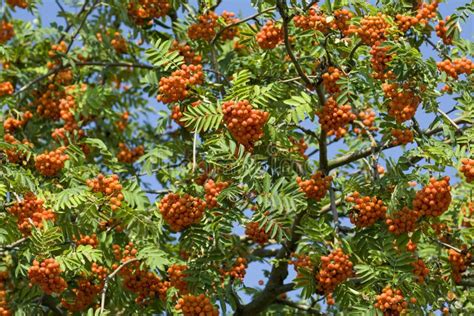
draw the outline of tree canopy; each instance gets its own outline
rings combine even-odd
[[[473,236],[474,122],[472,42],[463,37],[462,26],[472,22],[473,5],[449,2],[450,16],[440,14],[441,0],[317,1],[253,0],[241,3],[225,0],[55,0],[0,0],[0,137],[0,315],[292,315],[299,314],[332,315],[473,315],[474,308]],[[222,9],[230,4],[252,14],[245,16]]]

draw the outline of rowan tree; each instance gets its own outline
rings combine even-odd
[[[304,314],[327,315],[474,314],[473,227],[474,113],[472,43],[463,36],[461,27],[472,20],[473,5],[437,0],[369,1],[204,0],[70,0],[66,1],[0,0],[0,163],[0,315],[287,315]]]

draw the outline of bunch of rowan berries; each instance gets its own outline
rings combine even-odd
[[[6,133],[10,133],[14,132],[17,128],[21,128],[22,127],[31,119],[33,115],[30,111],[27,111],[22,114],[21,119],[16,119],[12,117],[8,117],[4,122],[3,124],[4,130]]]
[[[343,137],[347,132],[346,126],[356,119],[356,115],[351,112],[352,108],[349,104],[343,105],[338,105],[333,97],[329,97],[321,110],[316,113],[318,115],[320,124],[322,129],[326,132],[328,136],[335,135],[337,139]]]
[[[219,314],[218,308],[213,305],[208,297],[203,294],[197,296],[189,294],[185,295],[178,299],[175,309],[182,312],[183,316],[199,316],[203,315],[210,316],[218,316]]]
[[[446,20],[439,20],[438,25],[435,26],[435,30],[438,37],[442,40],[445,45],[451,45],[453,40],[453,38],[447,34],[448,30],[447,25],[449,22],[450,16],[448,16],[444,19]]]
[[[199,222],[203,216],[206,206],[206,202],[196,197],[186,194],[182,195],[174,193],[169,193],[159,202],[159,209],[165,221],[170,227],[175,232],[181,231],[191,225]]]
[[[93,304],[96,299],[98,294],[101,292],[102,288],[101,284],[96,284],[92,281],[87,279],[80,279],[76,281],[76,287],[71,290],[73,294],[74,298],[71,300],[64,298],[61,299],[61,305],[66,309],[71,312],[78,312],[83,311]]]
[[[122,113],[121,112],[119,120],[116,122],[115,123],[115,124],[120,131],[124,131],[126,128],[128,124],[129,114],[130,113],[126,111]]]
[[[399,145],[405,145],[409,143],[413,142],[414,138],[413,132],[409,129],[392,129],[391,132],[392,137],[394,137],[394,139],[391,143],[396,146]]]
[[[305,152],[308,148],[308,146],[305,141],[304,137],[302,137],[298,140],[297,141],[294,137],[290,136],[289,139],[289,140],[293,145],[294,147],[290,149],[290,152],[298,152],[301,156],[302,158],[306,160],[309,158],[305,153]]]
[[[13,24],[5,20],[1,20],[3,21],[0,21],[0,44],[4,44],[5,43],[13,37],[15,33],[14,32]]]
[[[159,93],[157,100],[166,104],[184,100],[188,94],[188,86],[198,85],[203,83],[204,75],[202,68],[202,65],[182,65],[181,68],[175,71],[168,77],[164,77],[160,79],[159,86]]]
[[[217,201],[218,196],[222,190],[226,189],[229,185],[229,183],[224,181],[225,182],[215,182],[214,180],[210,179],[204,184],[205,194],[205,198],[208,209],[210,209],[214,208],[218,206],[218,199]]]
[[[258,244],[263,245],[267,243],[269,241],[270,237],[269,233],[265,232],[265,227],[260,227],[260,224],[257,222],[250,222],[246,224],[245,233],[245,235],[251,240]]]
[[[175,40],[172,45],[170,50],[173,51],[178,51],[179,53],[184,59],[185,64],[192,64],[196,65],[201,64],[202,60],[202,56],[199,55],[192,51],[191,47],[189,45],[185,44],[181,44],[177,41]]]
[[[255,110],[248,100],[236,101],[227,101],[222,104],[222,108],[224,116],[224,122],[232,135],[237,142],[243,145],[248,150],[252,150],[254,143],[264,136],[263,127],[267,121],[270,113],[256,109]]]
[[[302,277],[302,276],[301,270],[312,270],[313,268],[313,263],[309,255],[303,254],[297,254],[293,253],[292,256],[295,259],[290,260],[289,263],[294,265],[294,269],[297,273],[297,278]]]
[[[117,54],[123,54],[127,52],[128,48],[127,42],[123,36],[118,32],[115,32],[112,39],[110,43],[111,45],[115,50]]]
[[[428,23],[428,20],[432,19],[436,17],[437,11],[439,4],[440,0],[434,0],[430,3],[427,3],[423,2],[420,7],[419,7],[416,15],[416,19],[417,19],[419,23],[424,25]]]
[[[113,211],[120,207],[124,197],[121,191],[123,186],[120,184],[118,175],[114,174],[106,178],[103,174],[99,174],[96,179],[88,179],[86,182],[87,186],[91,188],[93,192],[100,192],[109,200],[110,206]]]
[[[366,16],[361,19],[360,24],[360,28],[352,24],[347,32],[357,34],[361,38],[362,42],[366,44],[371,46],[378,42],[386,39],[386,33],[390,26],[386,20],[386,15],[379,12],[376,16]]]
[[[6,0],[6,2],[9,6],[13,8],[15,7],[19,7],[23,9],[27,8],[28,6],[28,2],[25,0]]]
[[[12,95],[14,91],[14,88],[11,82],[7,81],[5,82],[1,82],[0,85],[0,97],[7,95]]]
[[[474,69],[474,63],[466,57],[462,57],[462,58],[450,60],[448,59],[437,63],[438,70],[448,73],[446,74],[454,79],[458,79],[459,75],[463,74],[470,75]]]
[[[223,40],[231,40],[235,38],[235,37],[239,35],[239,29],[237,26],[233,26],[226,29],[221,33],[220,38]],[[233,12],[229,12],[224,10],[222,14],[221,13],[221,17],[226,25],[230,25],[238,22],[239,20],[240,19],[236,18],[234,13]]]
[[[344,76],[344,73],[339,69],[332,66],[328,68],[327,72],[322,75],[323,83],[325,89],[328,93],[332,94],[340,92],[340,89],[337,83],[338,80]]]
[[[472,254],[468,250],[466,245],[462,245],[461,252],[457,252],[456,250],[452,249],[448,249],[448,259],[451,265],[452,275],[456,283],[460,283],[462,278],[462,273],[465,272],[471,263],[472,259]]]
[[[57,85],[50,83],[47,88],[44,92],[37,91],[33,93],[36,99],[32,102],[34,107],[35,105],[37,113],[44,117],[55,121],[59,120],[61,116],[60,113],[61,111],[59,106],[60,100],[65,97],[65,93],[64,89],[60,89]]]
[[[352,208],[350,215],[350,219],[351,223],[358,227],[368,227],[373,225],[376,221],[385,217],[387,209],[382,200],[378,199],[377,197],[361,196],[359,192],[355,192],[346,198],[346,201],[355,204]]]
[[[89,245],[96,249],[99,244],[99,242],[96,234],[88,235],[82,235],[82,233],[79,239],[74,238],[76,245]]]
[[[123,251],[121,246],[115,243],[112,247],[112,251],[116,260],[121,261],[122,263],[134,258],[135,258],[138,251],[135,247],[134,242],[130,242],[124,247]],[[134,266],[138,267],[139,263],[138,262],[134,262],[129,266]]]
[[[246,259],[242,257],[238,257],[230,269],[221,269],[221,274],[225,276],[229,276],[233,279],[238,279],[243,280],[245,276],[247,267],[247,261]]]
[[[326,176],[323,172],[319,171],[313,174],[309,180],[304,180],[300,177],[296,177],[296,181],[302,193],[303,191],[308,199],[312,199],[318,201],[322,200],[326,194],[331,184],[333,178],[330,176]]]
[[[167,273],[168,279],[170,283],[171,286],[175,288],[182,294],[187,294],[188,292],[188,284],[186,280],[187,276],[186,271],[189,268],[185,265],[181,264],[173,264],[168,268]]]
[[[369,131],[376,131],[378,128],[374,125],[376,117],[376,114],[374,110],[370,109],[365,109],[367,110],[361,111],[357,114],[358,119],[362,122],[364,128],[355,127],[353,131],[357,134],[366,134],[368,130]]]
[[[333,292],[338,285],[344,282],[353,275],[353,264],[350,260],[348,255],[345,254],[341,248],[337,248],[332,251],[328,256],[321,256],[321,264],[317,273],[315,277],[317,284],[317,292],[327,295]]]
[[[466,179],[466,182],[470,183],[474,181],[474,159],[463,158],[461,161],[462,164],[459,170],[460,170],[461,173],[463,173]]]
[[[416,277],[419,284],[423,284],[424,283],[426,278],[429,274],[430,270],[428,269],[426,265],[422,259],[419,258],[411,264],[413,267],[413,273]]]
[[[370,51],[371,59],[371,65],[374,72],[372,75],[375,79],[379,79],[381,80],[385,79],[389,79],[393,77],[393,73],[391,70],[387,71],[387,66],[392,60],[392,56],[389,52],[391,47],[382,45],[382,42],[378,41],[373,44]]]
[[[69,159],[69,155],[63,153],[67,148],[63,146],[49,152],[46,151],[42,154],[38,155],[35,159],[35,168],[40,174],[44,176],[51,177],[57,175],[64,166],[65,161]]]
[[[170,286],[170,283],[166,281],[162,281],[157,275],[152,272],[144,270],[138,269],[130,270],[132,269],[127,269],[125,273],[121,274],[123,280],[123,284],[125,288],[137,295],[135,299],[136,304],[145,305],[153,301],[158,298],[163,301],[166,301],[166,295],[167,291]]]
[[[155,18],[159,18],[164,16],[168,13],[171,8],[171,5],[168,0],[138,0],[129,2],[128,7],[128,15],[133,19],[136,24],[141,25],[145,24],[151,20]]]
[[[403,15],[402,14],[398,14],[395,16],[395,20],[397,24],[399,29],[403,32],[404,32],[408,31],[411,27],[419,23],[418,19],[416,17]]]
[[[58,262],[53,258],[47,258],[41,262],[34,260],[32,266],[28,269],[28,274],[30,281],[30,285],[38,285],[46,294],[50,295],[54,293],[59,294],[67,289],[67,283],[61,276],[62,271]]]
[[[17,164],[25,164],[27,163],[28,155],[18,149],[12,148],[14,149],[6,149],[5,152],[7,156],[7,158],[10,163]],[[5,142],[10,143],[8,144],[17,145],[21,143],[12,135],[8,133],[5,133],[4,138]],[[29,147],[33,147],[33,144],[28,141],[27,139],[23,139],[22,144],[27,146]]]
[[[276,26],[273,21],[269,20],[256,35],[256,40],[258,45],[263,49],[273,49],[283,41],[283,31],[281,27]]]
[[[390,215],[387,215],[386,223],[388,227],[389,231],[396,235],[399,235],[408,232],[413,232],[416,227],[416,223],[421,215],[418,211],[412,210],[407,207],[403,207],[402,209]]]
[[[17,217],[17,224],[20,231],[24,234],[28,234],[31,230],[32,226],[39,228],[43,227],[43,221],[55,221],[55,215],[53,211],[44,207],[44,201],[36,197],[32,192],[27,192],[24,196],[23,200],[14,203],[11,207],[7,208],[7,211],[16,217]]]
[[[131,149],[128,148],[126,144],[122,143],[118,143],[120,144],[118,145],[120,150],[118,154],[117,153],[117,158],[119,162],[128,163],[133,163],[138,159],[144,154],[144,147],[141,145]]]
[[[451,188],[449,184],[450,178],[447,176],[443,178],[438,180],[432,177],[427,185],[417,192],[414,200],[413,201],[413,209],[421,214],[421,215],[426,216],[436,217],[441,215],[448,209],[452,199],[451,194]]]
[[[405,85],[401,91],[397,83],[385,83],[382,85],[382,89],[386,98],[390,100],[388,104],[389,109],[388,114],[394,118],[399,123],[409,120],[413,118],[419,105],[421,101],[420,97],[416,96],[414,92],[412,91]]]
[[[408,240],[410,241],[408,241],[406,246],[406,250],[410,252],[415,252],[417,248],[417,244],[410,239]]]
[[[461,215],[463,219],[462,226],[469,228],[472,227],[471,221],[472,222],[473,222],[474,210],[474,202],[469,202],[461,208]]]
[[[206,12],[208,13],[198,16],[198,22],[194,24],[190,25],[187,32],[190,39],[193,40],[198,40],[200,39],[206,41],[211,41],[214,37],[216,35],[216,31],[218,16],[215,12],[211,11]]]
[[[7,294],[7,282],[9,278],[9,273],[6,271],[0,271],[0,316],[11,316],[12,314],[10,310],[8,305]]]
[[[184,115],[179,105],[174,105],[171,112],[171,117],[176,123],[182,127],[186,126],[185,125],[185,121],[181,119],[185,116]]]
[[[330,23],[327,22],[327,17],[324,13],[320,12],[320,11],[317,5],[313,5],[309,10],[308,15],[296,15],[293,19],[295,26],[304,30],[316,30],[326,34],[330,29]]]
[[[347,36],[349,33],[349,22],[352,18],[353,17],[353,13],[346,9],[338,9],[333,12],[334,20],[335,27],[340,31],[341,31],[343,35]]]
[[[383,289],[381,294],[376,296],[377,301],[374,305],[375,307],[383,312],[383,315],[392,316],[398,316],[404,313],[408,307],[408,303],[405,299],[400,289],[393,290],[389,285]]]

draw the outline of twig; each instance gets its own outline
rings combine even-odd
[[[67,54],[70,50],[74,42],[80,31],[84,25],[88,17],[92,12],[95,8],[100,0],[96,0],[85,14],[84,18],[81,21],[78,27],[71,37],[71,40],[67,48],[66,53]],[[87,0],[85,0],[83,7],[80,12],[84,12],[85,8],[89,1]]]
[[[24,237],[8,245],[4,246],[0,246],[0,249],[5,250],[11,250],[15,248],[19,245],[26,241],[27,239],[27,237]]]
[[[461,254],[462,252],[463,254],[463,250],[462,250],[451,245],[443,242],[439,240],[434,238],[429,238],[433,241],[445,247],[453,250]]]
[[[217,40],[222,34],[224,31],[232,27],[239,25],[248,21],[254,19],[259,16],[265,13],[272,11],[276,9],[276,7],[274,6],[257,13],[242,20],[240,20],[231,24],[227,25],[218,31],[215,36],[210,43],[212,45],[214,45]]]
[[[451,60],[451,57],[440,50],[429,38],[425,36],[424,38],[426,43],[427,43],[435,50],[439,53],[445,58],[449,60]]]
[[[330,204],[332,214],[335,227],[335,231],[336,235],[338,234],[339,230],[339,225],[340,227],[339,221],[336,203],[336,199],[334,189],[331,185],[329,188]]]
[[[438,108],[437,111],[440,114],[455,128],[457,133],[462,134],[462,130],[460,128],[445,112]]]
[[[139,259],[137,258],[133,258],[124,262],[119,266],[110,274],[105,278],[104,285],[101,296],[100,316],[103,312],[105,307],[105,302],[106,294],[108,286],[110,280],[113,279],[118,272],[127,265],[134,262],[139,261]]]
[[[197,138],[197,125],[196,128],[194,132],[193,147],[193,155],[192,172],[194,173],[196,166],[196,156]]]
[[[318,310],[310,306],[302,304],[288,300],[282,299],[277,299],[276,302],[278,304],[286,305],[287,306],[292,307],[299,310],[311,315],[325,315]]]

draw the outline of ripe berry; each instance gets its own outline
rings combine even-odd
[[[273,21],[269,20],[256,35],[256,40],[258,45],[263,49],[273,49],[283,41],[283,32],[282,28],[275,25]]]
[[[89,245],[93,247],[93,248],[97,248],[99,242],[96,234],[88,235],[82,235],[81,233],[80,239],[76,239],[74,236],[74,240],[76,244],[77,245]]]
[[[368,131],[376,131],[378,128],[374,125],[376,117],[376,113],[371,109],[367,109],[364,111],[362,111],[357,114],[358,119],[361,121],[365,128],[362,129],[358,128],[354,128],[354,132],[357,134],[361,134],[365,135]]]
[[[415,198],[413,202],[413,210],[420,212],[421,215],[426,216],[436,217],[441,215],[448,209],[451,202],[451,188],[449,184],[450,178],[447,176],[439,180],[434,179],[436,178],[431,178],[429,183],[419,191],[416,194]]]
[[[309,180],[303,180],[298,176],[296,180],[301,192],[304,192],[307,198],[312,199],[319,201],[324,198],[331,184],[332,178],[331,176],[325,176],[321,171],[317,171]]]
[[[50,295],[54,293],[59,294],[63,292],[67,287],[67,283],[61,276],[62,271],[58,262],[56,262],[54,258],[49,258],[42,261],[41,263],[36,260],[33,261],[33,265],[29,268],[28,273],[31,285],[38,285],[42,290],[46,294]]]
[[[358,192],[354,192],[354,193],[347,197],[346,201],[356,204],[352,208],[350,215],[350,222],[359,227],[367,227],[371,226],[378,220],[384,218],[386,213],[387,209],[382,200],[377,199],[377,197],[361,196]]]
[[[199,199],[188,194],[181,195],[173,193],[169,193],[159,202],[159,209],[165,221],[170,227],[175,232],[181,231],[193,224],[199,223],[204,213],[207,203]]]
[[[248,238],[258,244],[263,245],[267,243],[270,237],[270,235],[266,232],[265,231],[265,227],[259,228],[260,224],[257,222],[248,222],[246,226],[245,233]]]
[[[406,246],[406,250],[410,252],[415,252],[417,248],[417,244],[415,243],[410,239],[407,244]]]
[[[4,121],[3,126],[6,133],[12,133],[18,128],[20,128],[24,126],[33,116],[33,114],[29,111],[27,111],[22,114],[21,119],[16,119],[12,117],[9,117]]]

